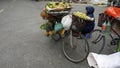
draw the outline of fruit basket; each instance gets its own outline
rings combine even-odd
[[[53,15],[62,15],[69,14],[70,13],[70,9],[69,11],[46,11],[46,13]]]
[[[54,15],[65,14],[69,14],[72,8],[71,3],[61,2],[50,2],[46,4],[45,7],[46,13]]]
[[[77,11],[78,12],[73,12],[73,15],[81,19],[86,20],[91,20],[91,18],[84,13]]]

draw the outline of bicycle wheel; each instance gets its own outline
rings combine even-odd
[[[94,30],[89,34],[92,35],[90,39],[89,38],[90,51],[91,52],[97,53],[101,53],[103,50],[105,46],[105,36],[103,36],[102,31],[100,29],[96,29]]]
[[[56,33],[51,36],[53,40],[57,41],[60,40],[61,36],[57,33]]]
[[[84,61],[87,57],[89,53],[89,46],[87,40],[81,35],[80,37],[82,38],[77,38],[72,36],[72,32],[70,32],[70,34],[65,37],[64,36],[63,43],[63,52],[66,58],[72,62],[76,63]]]

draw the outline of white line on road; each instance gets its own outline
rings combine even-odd
[[[1,8],[0,13],[4,12],[4,9],[2,9]]]

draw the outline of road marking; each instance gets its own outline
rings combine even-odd
[[[0,13],[4,12],[4,9],[2,9],[1,8]]]

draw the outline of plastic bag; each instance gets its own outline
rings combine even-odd
[[[63,28],[63,25],[60,23],[56,22],[54,29],[55,32],[57,32]]]
[[[71,26],[72,22],[72,15],[67,15],[63,17],[61,22],[65,30],[69,30]]]
[[[115,18],[116,18],[120,17],[120,8],[112,6],[111,7],[107,7],[104,12],[106,14]]]

